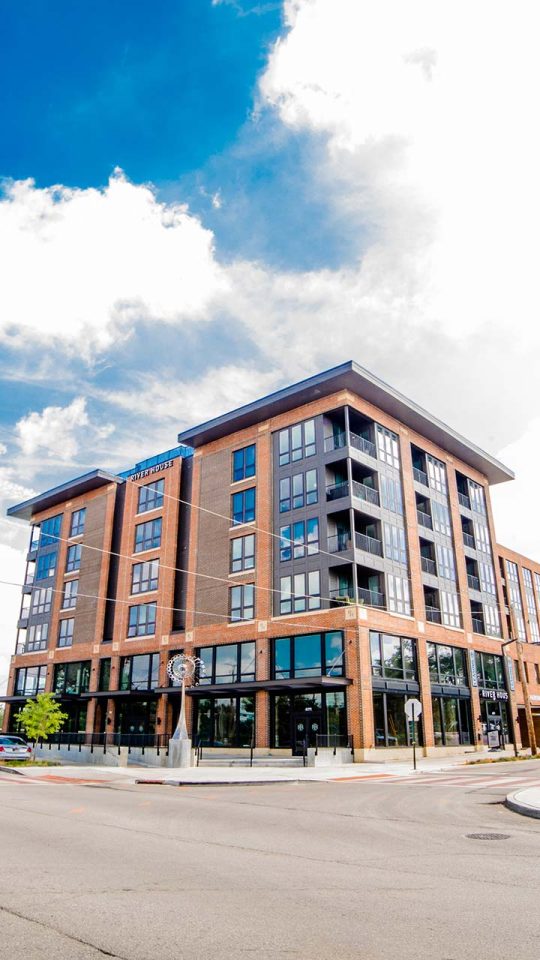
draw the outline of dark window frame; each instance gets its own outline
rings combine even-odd
[[[158,517],[135,526],[134,547],[133,553],[138,553],[153,549],[158,549],[161,547],[162,525],[162,518]]]
[[[163,506],[164,500],[164,490],[165,482],[164,478],[161,478],[140,486],[138,493],[137,513],[139,514],[158,509]]]
[[[157,602],[135,604],[129,607],[127,635],[128,638],[146,636],[154,636],[156,632],[157,618]]]
[[[250,479],[256,475],[256,444],[254,443],[233,451],[232,456],[232,483],[240,482],[245,479]]]
[[[285,680],[303,678],[311,676],[330,676],[341,677],[345,675],[345,651],[344,630],[324,630],[319,632],[272,638],[271,645],[271,678],[277,680],[281,679]],[[320,659],[320,672],[313,674],[314,667],[296,668],[296,642],[308,638],[315,638],[319,637]],[[276,661],[277,644],[282,644],[286,653],[288,647],[288,667],[277,668]],[[336,656],[328,657],[328,638],[339,635],[341,642],[341,650]]]

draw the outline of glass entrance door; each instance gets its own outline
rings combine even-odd
[[[306,751],[310,747],[315,747],[317,734],[322,733],[322,728],[321,713],[305,711],[303,713],[294,713],[293,730],[293,753],[296,755],[302,755],[304,751],[304,743]]]

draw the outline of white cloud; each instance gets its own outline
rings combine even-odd
[[[179,324],[186,318],[204,320],[212,298],[224,289],[225,279],[213,256],[213,235],[181,204],[159,204],[150,185],[134,185],[117,171],[105,189],[73,189],[62,186],[39,189],[31,180],[8,183],[0,205],[0,242],[3,280],[0,289],[0,337],[26,349],[29,337],[50,342],[51,337],[59,340],[63,346],[88,356],[128,333],[137,318]]]
[[[3,455],[7,453],[7,449],[8,449],[6,445],[0,442],[0,455]]]
[[[19,438],[20,447],[23,454],[30,455],[42,451],[61,456],[66,461],[73,460],[77,455],[82,443],[88,448],[91,442],[108,437],[114,430],[114,426],[110,424],[99,425],[91,422],[86,409],[86,401],[84,397],[77,397],[67,407],[50,406],[39,412],[32,412],[18,421],[15,428]]]

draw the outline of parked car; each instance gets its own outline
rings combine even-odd
[[[0,761],[5,760],[29,760],[32,755],[32,748],[22,738],[14,736],[9,736],[0,734]]]

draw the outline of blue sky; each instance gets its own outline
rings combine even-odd
[[[467,30],[452,9],[423,0],[411,6],[396,0],[163,0],[152,5],[145,0],[29,0],[2,4],[0,69],[0,579],[22,574],[27,531],[4,517],[7,506],[96,465],[119,470],[174,443],[179,430],[352,357],[515,468],[522,479],[496,496],[501,540],[540,557],[540,525],[517,522],[516,503],[526,503],[539,466],[540,430],[536,383],[540,333],[536,254],[540,153],[535,122],[540,71],[535,42],[535,3],[525,0],[520,18],[509,20],[504,0],[481,0],[467,11]],[[19,596],[8,591],[0,603],[0,671],[11,647]]]

